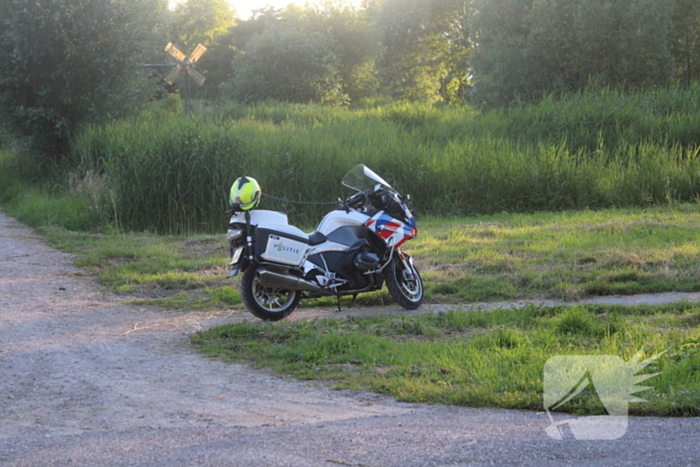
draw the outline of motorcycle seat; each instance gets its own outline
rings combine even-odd
[[[322,243],[326,241],[327,239],[325,235],[318,231],[314,231],[313,233],[309,234],[308,235],[309,244],[310,246],[314,246]]]

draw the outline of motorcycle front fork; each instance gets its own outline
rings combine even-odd
[[[398,258],[401,262],[403,267],[403,276],[405,280],[410,281],[414,279],[413,272],[412,261],[409,256],[405,254],[398,249],[397,250]]]

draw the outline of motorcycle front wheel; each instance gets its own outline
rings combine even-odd
[[[301,297],[300,292],[292,290],[287,290],[268,287],[263,286],[259,281],[258,268],[258,264],[252,264],[245,272],[241,280],[240,289],[243,302],[247,309],[255,316],[266,321],[278,321],[286,317],[295,310]]]
[[[408,257],[405,261],[395,257],[387,267],[386,280],[388,290],[395,301],[402,307],[409,310],[414,310],[420,307],[422,303],[424,295],[424,290],[422,280],[417,270]]]

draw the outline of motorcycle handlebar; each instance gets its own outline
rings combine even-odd
[[[365,202],[366,194],[365,192],[359,192],[350,196],[346,199],[342,205],[343,208],[347,210],[350,208],[357,207],[361,206]]]
[[[338,200],[342,209],[348,211],[352,208],[360,208],[368,202],[377,208],[377,204],[381,204],[382,196],[386,191],[380,188],[378,189],[368,190],[355,193],[347,198],[343,201],[339,198]],[[404,201],[402,196],[402,201]]]

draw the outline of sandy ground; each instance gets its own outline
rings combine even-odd
[[[551,440],[546,434],[547,416],[531,412],[396,403],[393,399],[366,393],[337,391],[237,365],[201,358],[190,346],[187,335],[213,324],[247,318],[246,314],[231,312],[186,314],[133,307],[120,303],[118,298],[101,290],[84,272],[74,267],[72,256],[51,249],[25,227],[0,212],[0,466],[330,466],[579,465],[674,465],[700,465],[700,419],[631,418],[626,436],[614,441]],[[645,301],[681,299],[700,300],[700,295],[664,295],[632,298]],[[342,315],[329,310],[299,310],[293,318]],[[390,308],[371,310],[380,313],[395,312]]]

